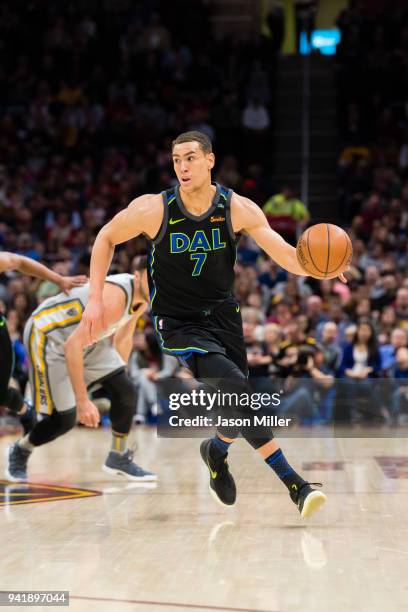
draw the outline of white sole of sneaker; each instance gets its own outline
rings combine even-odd
[[[133,476],[117,469],[108,467],[104,464],[101,469],[107,473],[115,475],[122,476],[129,480],[137,482],[153,482],[157,481],[157,475],[153,474],[151,475],[147,475],[140,477]]]
[[[13,482],[27,482],[28,479],[22,479],[16,478],[12,476],[8,469],[8,467],[6,467],[4,471],[5,476],[8,481]],[[8,465],[9,461],[9,453],[11,449],[12,445],[11,445],[6,448],[4,453],[5,457],[6,464]]]
[[[234,506],[236,504],[224,504],[219,498],[215,492],[211,487],[209,484],[209,490],[211,495],[216,502],[223,508],[230,508]]]
[[[319,491],[314,491],[308,495],[305,500],[301,514],[301,518],[308,518],[320,510],[320,509],[325,503],[327,498],[325,494]]]
[[[10,481],[11,482],[19,482],[21,483],[28,482],[28,479],[21,479],[13,477],[10,473],[7,468],[6,468],[4,472],[6,480]]]

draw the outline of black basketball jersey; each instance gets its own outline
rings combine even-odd
[[[232,228],[230,208],[232,191],[215,183],[216,191],[211,207],[203,215],[195,216],[188,212],[184,206],[180,194],[179,185],[162,193],[164,208],[162,225],[155,239],[149,242],[149,261],[148,270],[151,308],[154,315],[158,315],[184,319],[201,314],[209,314],[214,306],[231,296],[234,277],[234,266],[236,259],[236,247],[239,236],[235,236]]]

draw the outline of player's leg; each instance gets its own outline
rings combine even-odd
[[[211,439],[204,440],[201,444],[200,449],[201,456],[210,473],[210,491],[217,501],[224,505],[229,506],[234,505],[236,498],[236,487],[234,479],[229,470],[227,456],[230,445],[239,434],[239,428],[231,426],[222,426],[217,429],[217,434]],[[192,354],[186,359],[186,364],[191,370],[194,376],[216,390],[221,389],[226,393],[240,393],[247,379],[236,365],[224,355],[219,353],[210,353],[205,355]],[[222,416],[227,416],[224,412],[220,412]]]
[[[1,357],[0,378],[0,406],[5,406],[9,412],[18,418],[23,427],[25,433],[31,430],[36,421],[35,412],[30,404],[24,401],[23,397],[19,389],[9,386],[9,382],[13,371],[14,363],[14,354],[11,340],[9,335],[5,318],[0,315],[0,353]]]
[[[137,391],[135,386],[129,376],[122,370],[105,378],[101,383],[108,395],[111,402],[110,414],[110,418],[112,425],[112,441],[110,451],[103,467],[104,471],[111,473],[122,475],[130,480],[137,481],[153,481],[157,479],[156,475],[138,466],[133,460],[133,451],[128,448],[127,443],[134,416],[137,397]]]
[[[257,425],[256,427],[242,428],[240,433],[247,441],[261,456],[283,482],[288,489],[292,500],[297,506],[303,517],[309,516],[317,510],[325,501],[325,496],[320,491],[316,491],[291,467],[273,436],[271,428]],[[250,394],[251,390],[247,379],[248,369],[245,343],[243,334],[241,313],[234,300],[228,300],[215,314],[212,325],[213,333],[218,336],[226,351],[226,356],[237,367],[241,374],[245,376],[245,387],[242,391]],[[252,420],[253,410],[238,407],[239,416],[247,417]],[[233,375],[238,381],[239,375],[236,371]]]
[[[6,319],[0,314],[0,353],[1,357],[0,378],[0,405],[4,406],[8,406],[8,387],[13,367],[13,350],[11,341],[7,327]]]
[[[257,431],[254,437],[253,431],[250,433],[243,430],[242,434],[248,442],[260,455],[287,488],[292,500],[296,505],[302,517],[307,518],[319,510],[326,500],[326,496],[320,491],[313,489],[311,485],[321,486],[321,483],[310,483],[304,480],[294,469],[287,460],[279,444],[272,436],[272,432],[265,432],[265,437],[260,437],[263,432]]]
[[[209,469],[211,478],[210,487],[224,505],[232,505],[235,501],[235,483],[232,488],[233,478],[229,471],[226,461],[229,445],[240,432],[246,440],[261,456],[288,489],[292,500],[297,506],[303,518],[309,516],[319,509],[326,499],[322,492],[314,490],[293,468],[288,462],[273,435],[271,428],[263,426],[237,428],[219,428],[216,438],[202,442],[201,454]],[[230,393],[234,392],[238,394],[251,392],[246,376],[235,364],[224,355],[215,353],[202,356],[194,355],[195,365],[195,373],[199,379],[218,379],[218,385],[221,391]],[[246,417],[252,420],[253,412],[250,408],[245,406],[241,407],[237,406],[233,412],[234,416]],[[223,478],[218,478],[218,471]],[[224,462],[226,467],[222,468]]]
[[[25,331],[25,344],[29,350],[30,360],[30,380],[33,400],[37,413],[41,413],[41,417],[30,432],[11,446],[9,453],[9,460],[6,472],[7,479],[21,481],[27,479],[27,465],[29,458],[35,447],[40,446],[52,441],[71,430],[76,425],[76,417],[75,400],[63,357],[54,353],[48,349],[46,339],[29,323]]]
[[[40,446],[52,441],[71,430],[76,425],[76,408],[61,413],[54,409],[51,414],[43,415],[41,420],[37,421],[32,430],[22,438],[13,444],[9,450],[8,461],[8,465],[6,469],[6,476],[9,480],[18,481],[22,481],[27,480],[27,463],[29,458],[35,447]]]

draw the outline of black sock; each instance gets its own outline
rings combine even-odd
[[[27,409],[25,413],[19,416],[20,422],[23,427],[24,431],[24,435],[31,432],[37,422],[37,415],[33,407],[27,404]]]
[[[306,481],[298,474],[294,470],[287,461],[281,449],[279,449],[264,460],[274,471],[291,493],[299,491],[301,487]]]
[[[217,436],[211,439],[211,444],[209,448],[209,454],[212,460],[217,460],[227,455],[229,449],[230,443],[223,440]]]

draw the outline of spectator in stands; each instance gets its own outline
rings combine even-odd
[[[408,287],[401,287],[397,292],[396,297],[395,306],[394,304],[397,319],[400,326],[408,329]]]
[[[279,361],[280,370],[279,373],[284,378],[283,385],[284,393],[281,399],[280,410],[280,415],[286,417],[298,417],[302,423],[308,424],[314,420],[317,416],[319,407],[314,396],[314,391],[320,388],[324,390],[328,389],[334,384],[334,378],[330,375],[325,374],[318,368],[316,357],[316,352],[314,347],[297,347],[293,345],[286,350],[285,357]]]
[[[270,125],[270,118],[268,110],[259,98],[255,97],[249,101],[242,114],[242,125],[244,130],[245,142],[245,157],[251,161],[262,161],[265,157],[268,143],[267,138],[268,129]]]
[[[396,328],[391,332],[390,343],[380,346],[381,369],[384,374],[389,376],[396,363],[396,357],[397,353],[400,348],[406,348],[408,345],[408,331],[400,328]]]
[[[318,325],[327,321],[327,316],[323,312],[323,307],[322,300],[318,295],[313,295],[307,298],[306,307],[305,313],[308,320],[312,329],[315,329]]]
[[[309,211],[303,203],[297,198],[294,195],[293,189],[289,186],[284,186],[281,193],[276,194],[269,198],[262,208],[265,214],[271,227],[276,231],[282,235],[285,239],[294,244],[298,235],[302,232],[310,217]]]
[[[336,376],[342,360],[342,351],[338,342],[338,328],[335,322],[329,321],[323,324],[320,346],[322,351],[323,358],[322,363],[322,371],[333,376]]]
[[[353,342],[344,347],[342,359],[339,370],[340,376],[345,379],[342,388],[342,396],[346,400],[343,413],[343,418],[348,421],[351,421],[352,409],[356,404],[356,400],[362,398],[367,400],[370,404],[370,408],[375,416],[381,416],[383,413],[381,404],[378,399],[371,379],[378,377],[381,365],[379,352],[374,328],[369,320],[363,320],[358,323]]]
[[[250,132],[257,133],[262,133],[266,131],[270,124],[270,118],[266,107],[264,106],[259,98],[252,98],[244,110],[242,120],[243,127]]]
[[[266,348],[266,353],[272,357],[272,360],[276,358],[280,350],[279,346],[282,338],[282,332],[280,328],[277,324],[273,323],[266,323],[264,327],[264,340]]]
[[[398,425],[401,414],[408,412],[408,350],[405,346],[398,349],[396,356],[396,362],[395,367],[392,373],[394,386],[394,391],[392,396],[391,409],[391,424]]]

